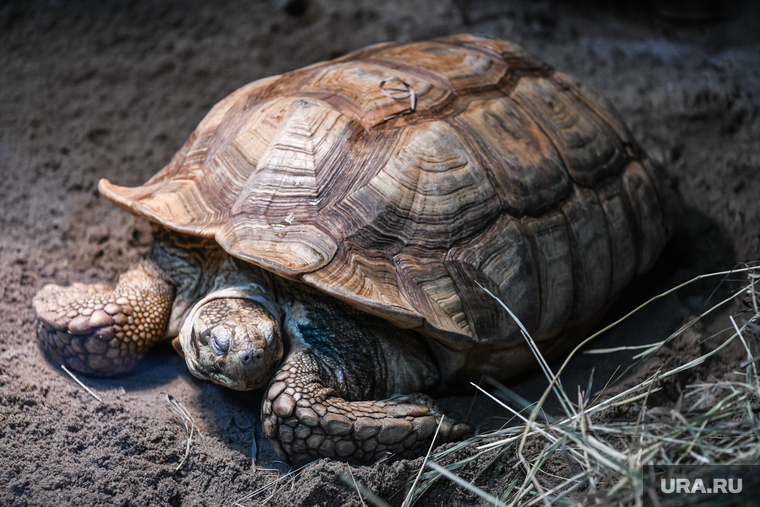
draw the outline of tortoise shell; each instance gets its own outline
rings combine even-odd
[[[653,265],[672,229],[666,184],[608,101],[573,78],[546,65],[510,42],[460,35],[422,42],[377,44],[337,59],[247,84],[215,106],[168,165],[141,187],[126,189],[101,180],[100,193],[119,206],[182,233],[214,238],[227,252],[284,277],[306,283],[363,310],[429,336],[445,372],[454,374],[480,362],[479,372],[504,368],[506,353],[512,365],[521,364],[515,348],[523,342],[516,324],[482,288],[490,290],[516,314],[536,341],[550,345],[594,318],[632,277]]]

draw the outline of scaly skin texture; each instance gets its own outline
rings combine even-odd
[[[426,450],[443,415],[430,397],[418,393],[440,385],[439,369],[423,338],[414,332],[398,329],[381,318],[371,316],[305,285],[266,275],[261,269],[234,261],[217,247],[163,236],[120,278],[116,288],[99,285],[46,286],[34,298],[39,345],[56,361],[81,372],[108,375],[130,371],[150,347],[178,329],[189,334],[189,346],[182,347],[193,374],[239,390],[259,387],[271,381],[261,410],[264,432],[278,456],[297,467],[320,457],[332,457],[354,462],[371,462],[391,454],[414,458]],[[470,428],[444,419],[437,442],[460,439]],[[285,346],[289,350],[284,364],[275,372],[282,359]],[[239,296],[214,296],[233,293]]]
[[[331,457],[353,462],[373,462],[392,453],[411,458],[420,455],[430,444],[442,414],[430,397],[417,393],[382,401],[374,401],[399,393],[412,393],[436,386],[440,380],[438,370],[422,339],[414,333],[396,329],[381,319],[363,314],[338,301],[310,290],[302,290],[301,299],[290,307],[285,324],[285,333],[290,338],[291,352],[269,387],[261,409],[264,433],[278,456],[297,467],[320,457]],[[460,438],[470,430],[467,426],[445,419],[438,438],[438,443]]]
[[[164,339],[175,289],[163,279],[156,264],[144,258],[121,276],[115,289],[101,284],[75,284],[66,288],[50,284],[39,291],[33,300],[38,340],[42,348],[58,363],[69,366],[80,372],[107,375],[123,373],[132,369],[152,345]]]

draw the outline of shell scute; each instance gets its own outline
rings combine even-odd
[[[424,110],[448,98],[449,92],[433,85],[424,79],[399,69],[394,69],[368,62],[350,61],[323,68],[302,90],[306,93],[312,93],[326,101],[334,108],[351,117],[368,129],[385,122],[387,118],[405,111],[410,107],[411,101],[406,90],[402,89],[396,90],[390,80],[395,77],[407,84],[415,92],[417,107]],[[388,83],[388,87],[380,87],[383,82]]]
[[[639,255],[637,245],[635,220],[632,216],[633,212],[626,192],[620,179],[608,179],[595,189],[604,210],[609,235],[612,265],[612,276],[610,294],[618,294],[622,287],[630,281],[636,270]]]
[[[462,94],[495,88],[505,78],[508,68],[505,62],[478,51],[458,46],[434,42],[421,42],[407,45],[387,48],[374,54],[371,60],[394,67],[407,69],[411,72],[423,74],[443,88]],[[408,65],[409,60],[414,62],[413,66]]]
[[[560,211],[552,211],[539,218],[525,217],[521,221],[527,237],[531,240],[538,276],[540,295],[540,314],[534,332],[537,336],[548,337],[560,331],[569,320],[573,304],[573,281],[572,256],[565,219]]]
[[[566,222],[572,255],[572,270],[574,278],[572,321],[583,322],[592,317],[605,303],[611,295],[610,288],[612,273],[612,262],[608,229],[604,210],[598,196],[593,190],[575,186],[573,195],[563,203],[561,210]]]
[[[527,214],[536,214],[555,205],[571,192],[570,179],[558,152],[550,139],[533,119],[509,98],[472,101],[466,110],[450,121],[465,132],[496,187],[505,207],[518,215]]]
[[[380,250],[369,250],[361,248],[349,241],[344,241],[330,264],[315,272],[304,274],[301,280],[325,292],[332,292],[337,298],[352,302],[360,301],[367,311],[381,317],[396,316],[398,326],[405,328],[417,328],[422,326],[422,317],[418,312],[408,309],[413,307],[400,292],[396,269],[393,259],[388,256],[387,252]]]
[[[655,186],[641,164],[634,161],[627,167],[622,176],[622,180],[632,207],[635,220],[635,225],[638,230],[641,243],[640,248],[640,256],[637,273],[641,274],[650,268],[654,263],[665,244],[665,240],[669,235],[666,217],[660,205]]]
[[[404,254],[399,254],[394,257],[394,262],[397,269],[399,280],[399,285],[405,299],[418,309],[425,321],[425,326],[428,331],[441,332],[445,335],[457,335],[472,336],[462,302],[457,292],[455,283],[449,275],[441,258]]]
[[[591,186],[604,178],[618,173],[629,159],[619,140],[607,134],[572,96],[563,93],[553,85],[550,80],[543,78],[526,78],[520,80],[511,95],[525,110],[529,111],[554,142],[572,179],[580,185]]]
[[[519,220],[503,214],[490,228],[464,246],[452,248],[446,256],[447,266],[455,266],[461,275],[459,281],[460,292],[468,294],[464,299],[469,301],[477,332],[478,343],[504,341],[508,335],[517,341],[522,340],[518,325],[493,298],[487,295],[475,282],[488,289],[516,314],[528,329],[534,329],[539,317],[540,303],[539,281],[531,244]],[[499,319],[488,328],[483,324],[493,319]],[[500,329],[500,336],[493,335],[492,329]]]
[[[409,143],[399,151],[395,160],[399,162],[396,168],[406,175],[415,174],[415,185],[411,193],[412,201],[407,213],[408,219],[404,238],[406,246],[446,251],[455,243],[471,236],[482,227],[482,221],[499,214],[501,205],[487,174],[454,129],[445,122],[438,121],[424,124],[410,130]]]

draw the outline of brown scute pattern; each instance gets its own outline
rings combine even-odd
[[[506,335],[521,340],[518,324],[506,314],[498,303],[480,289],[474,282],[486,287],[514,312],[528,329],[535,329],[539,317],[540,295],[538,275],[531,244],[519,220],[507,215],[503,216],[485,232],[462,247],[455,247],[447,253],[446,262],[449,273],[456,271],[462,274],[457,279],[459,291],[465,295],[463,299],[468,302],[466,308],[478,330],[477,336],[480,342],[505,341]],[[480,330],[484,323],[493,319],[498,319],[493,328]],[[499,329],[499,333],[493,333],[490,329]],[[474,320],[478,317],[485,320]]]
[[[402,247],[428,250],[431,246],[444,253],[454,244],[472,236],[482,228],[482,217],[493,217],[499,213],[501,205],[486,172],[474,158],[454,129],[444,122],[432,122],[408,128],[396,150],[376,176],[346,199],[340,211],[349,223],[367,224],[357,231],[345,229],[344,234],[366,248],[387,243],[390,251],[395,252]],[[431,236],[436,238],[434,246],[430,240]]]
[[[510,42],[460,35],[423,42],[382,44],[244,87],[214,107],[172,162],[141,188],[126,189],[102,181],[101,193],[119,205],[176,231],[215,238],[228,252],[288,278],[304,281],[361,309],[383,317],[401,327],[416,328],[455,349],[479,342],[511,347],[521,340],[516,325],[479,286],[488,288],[515,312],[538,342],[557,336],[569,326],[582,327],[635,276],[653,263],[672,230],[671,192],[607,100],[570,76],[559,73]],[[396,76],[411,85],[419,100],[413,112],[408,99],[393,100],[380,92],[379,82]]]
[[[573,308],[571,314],[573,322],[582,323],[593,317],[609,298],[614,296],[610,291],[612,271],[612,263],[609,238],[604,209],[597,195],[593,190],[575,186],[573,195],[563,203],[561,210],[567,225],[572,257],[573,289]]]
[[[473,101],[465,111],[449,121],[467,134],[468,140],[474,144],[472,152],[482,157],[482,164],[486,169],[505,206],[515,214],[538,214],[543,210],[554,206],[569,194],[571,187],[570,180],[561,158],[550,139],[546,136],[540,126],[509,98]]]
[[[582,104],[555,87],[550,80],[542,78],[522,78],[511,95],[522,108],[530,112],[539,124],[548,134],[557,148],[572,179],[577,183],[584,186],[592,186],[603,178],[617,173],[627,161],[627,156],[621,148],[619,139],[614,141],[595,123]]]
[[[665,221],[655,188],[642,165],[637,162],[632,162],[623,173],[623,184],[626,190],[628,199],[631,204],[640,242],[639,249],[640,255],[637,272],[639,274],[643,273],[653,265],[663,247],[668,234],[665,228]]]
[[[449,275],[442,259],[414,255],[398,254],[395,259],[399,280],[399,289],[405,299],[413,304],[425,318],[426,324],[434,330],[439,330],[445,333],[468,336],[474,335],[469,326],[462,302],[457,291],[456,285]]]
[[[521,221],[527,238],[531,240],[538,276],[541,306],[539,321],[534,331],[537,336],[550,336],[563,328],[570,318],[573,302],[573,284],[572,257],[566,224],[563,215],[558,211],[552,211],[539,218],[527,217]]]
[[[379,250],[367,250],[359,247],[349,241],[344,241],[332,262],[323,269],[303,275],[302,280],[310,285],[326,292],[331,292],[338,298],[350,303],[359,298],[366,302],[366,310],[378,316],[395,318],[398,325],[403,328],[417,328],[421,326],[423,318],[418,312],[407,310],[411,303],[399,293],[396,268],[386,252]]]
[[[313,94],[321,98],[343,114],[350,117],[368,130],[384,122],[387,117],[400,113],[410,107],[410,99],[404,98],[407,94],[393,91],[399,86],[390,83],[384,88],[390,97],[381,90],[379,84],[394,76],[409,85],[417,96],[417,109],[426,110],[446,101],[450,93],[443,89],[433,86],[430,82],[396,68],[391,75],[387,67],[371,63],[354,61],[332,65],[323,69],[300,90],[307,95]]]
[[[634,144],[635,141],[627,126],[610,101],[595,89],[581,82],[574,77],[560,71],[555,71],[549,78],[559,90],[568,93],[585,106],[587,112],[592,112],[599,120],[599,126],[608,130],[625,144]]]
[[[678,194],[673,192],[670,187],[670,180],[662,165],[653,163],[650,159],[644,157],[638,160],[652,185],[657,197],[658,203],[662,213],[662,229],[665,235],[664,242],[671,236],[677,220],[682,211],[683,202]]]
[[[612,265],[611,295],[618,294],[623,287],[630,281],[634,274],[638,263],[638,250],[635,237],[636,227],[625,190],[619,178],[614,178],[606,181],[599,185],[596,190],[604,210],[610,242]]]
[[[401,67],[410,73],[424,75],[443,88],[462,94],[471,93],[495,87],[505,77],[508,67],[504,62],[474,51],[434,42],[420,42],[420,43],[391,47],[374,54],[371,61],[394,67]],[[414,62],[409,65],[404,62]]]

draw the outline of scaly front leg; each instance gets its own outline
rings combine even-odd
[[[174,288],[162,278],[160,270],[153,261],[145,259],[137,263],[121,276],[115,289],[101,284],[74,284],[68,288],[50,284],[38,292],[33,300],[38,341],[43,349],[57,362],[81,372],[105,375],[123,373],[132,369],[151,346],[164,338],[174,295]]]
[[[399,393],[409,393],[433,387],[438,384],[438,371],[421,337],[411,332],[395,329],[384,321],[358,312],[339,302],[327,300],[319,302],[313,300],[305,304],[295,303],[285,326],[291,345],[290,355],[269,386],[262,407],[262,420],[264,433],[278,456],[297,467],[320,457],[330,457],[355,462],[372,462],[393,453],[409,459],[421,455],[429,446],[442,414],[431,397],[419,393],[394,396],[390,399],[378,400]],[[444,419],[437,442],[443,442],[462,438],[469,430],[468,426]]]

